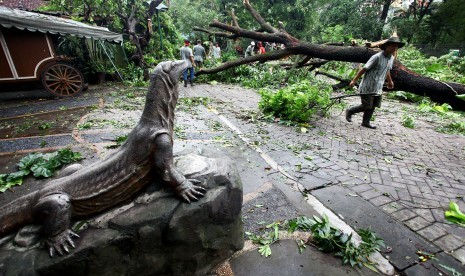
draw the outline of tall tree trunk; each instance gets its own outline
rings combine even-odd
[[[393,1],[391,0],[384,0],[383,6],[379,21],[380,21],[381,25],[377,35],[377,40],[381,40],[382,38],[383,28],[386,22],[387,16],[391,5]]]
[[[138,67],[144,68],[146,64],[144,60],[144,49],[147,47],[152,35],[148,27],[142,36],[139,36],[136,32],[136,27],[139,21],[136,17],[137,7],[133,5],[129,17],[122,13],[116,13],[121,19],[123,21],[130,40],[136,47],[133,54],[130,58]],[[149,19],[152,20],[153,16],[156,11],[156,7],[163,1],[161,0],[154,0],[150,2],[147,12],[146,13],[145,19],[148,25],[149,23]],[[123,2],[118,1],[118,5],[120,10],[122,11]]]
[[[374,50],[365,47],[355,46],[338,46],[313,44],[299,40],[286,32],[281,21],[278,25],[278,28],[273,27],[267,22],[253,9],[248,0],[243,0],[245,7],[260,25],[261,32],[241,28],[235,21],[233,26],[216,21],[212,22],[210,26],[226,32],[215,32],[201,28],[193,28],[197,31],[208,32],[215,35],[232,39],[241,38],[247,38],[259,41],[282,43],[287,47],[282,50],[278,50],[261,55],[257,55],[224,63],[215,68],[207,69],[203,69],[197,72],[197,75],[206,74],[211,74],[244,64],[252,63],[257,61],[262,62],[273,60],[277,60],[290,55],[303,55],[326,60],[366,63],[370,57],[376,53]],[[414,73],[396,60],[391,75],[393,79],[395,86],[394,90],[401,90],[428,97],[440,103],[448,103],[455,109],[465,110],[465,101],[457,98],[456,95],[465,94],[465,85],[454,83],[446,83]]]

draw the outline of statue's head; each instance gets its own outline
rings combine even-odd
[[[186,61],[182,60],[175,61],[167,61],[159,63],[151,74],[150,77],[151,84],[154,84],[158,78],[163,78],[165,83],[174,87],[178,82],[180,78],[181,73],[186,69],[188,65]]]

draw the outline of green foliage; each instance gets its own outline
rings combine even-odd
[[[449,206],[449,210],[445,211],[445,218],[452,223],[465,227],[465,214],[462,213],[459,208],[458,204],[452,201],[451,201]]]
[[[413,102],[417,103],[422,101],[424,98],[425,97],[421,96],[408,92],[402,91],[394,91],[387,94],[387,97],[392,99],[396,99],[409,102]]]
[[[226,18],[227,14],[221,14],[220,10],[220,6],[218,1],[204,1],[182,0],[178,0],[173,2],[169,12],[174,18],[174,22],[179,28],[180,32],[181,32],[192,39],[196,36],[201,36],[201,34],[194,34],[192,28],[193,26],[204,27],[208,26],[213,20],[217,19],[222,21]]]
[[[333,61],[322,66],[321,69],[323,71],[337,76],[343,79],[352,80],[355,76],[357,72],[360,68],[358,68],[358,63],[351,63],[347,62]]]
[[[275,222],[268,225],[262,229],[263,233],[258,235],[248,232],[245,233],[250,239],[254,243],[259,245],[259,253],[263,256],[267,257],[272,254],[270,245],[279,240],[279,230],[282,229],[292,233],[296,231],[311,232],[313,244],[320,250],[326,252],[333,252],[337,256],[341,257],[344,264],[356,265],[360,266],[364,265],[371,269],[376,270],[368,259],[371,253],[379,252],[384,245],[384,241],[375,234],[370,228],[366,229],[359,229],[357,232],[360,236],[362,240],[358,247],[352,240],[352,234],[347,234],[340,230],[331,226],[327,216],[309,218],[302,216],[283,222]],[[300,252],[305,249],[305,242],[298,239],[297,244]]]
[[[456,97],[460,99],[465,101],[465,94],[460,94],[462,95],[456,95]]]
[[[117,33],[129,33],[128,22],[123,18],[128,18],[133,15],[133,21],[138,22],[135,27],[136,36],[141,37],[139,41],[144,52],[144,60],[147,62],[148,66],[152,66],[164,60],[172,60],[179,57],[179,47],[182,41],[181,35],[174,24],[172,18],[169,14],[171,10],[159,13],[160,28],[162,35],[163,47],[163,51],[161,51],[160,39],[158,29],[158,19],[156,13],[153,17],[148,18],[148,13],[149,5],[144,1],[90,0],[77,0],[72,2],[61,0],[52,0],[47,2],[47,6],[41,10],[56,11],[71,15],[74,20],[84,22],[91,25],[104,26]],[[70,38],[73,42],[73,48],[79,50],[69,56],[77,57],[82,66],[77,67],[84,69],[84,73],[93,72],[112,72],[113,69],[107,59],[101,59],[102,55],[102,51],[99,47],[100,41],[87,40],[87,52],[81,39],[77,38]],[[136,52],[136,46],[132,39],[125,38],[124,49],[127,57],[133,56]],[[150,36],[147,36],[148,23],[149,18],[153,22],[153,31]],[[111,57],[111,48],[107,48]]]
[[[407,38],[411,42],[416,43],[429,44],[433,46],[440,44],[461,44],[465,39],[465,9],[457,8],[464,4],[462,0],[450,0],[446,1],[434,1],[428,11],[422,19],[414,12],[407,13],[408,16],[400,16],[392,20],[392,26],[397,29],[402,36]],[[422,10],[417,8],[416,13]]]
[[[93,73],[102,72],[109,73],[113,73],[114,69],[110,61],[111,59],[114,60],[114,54],[112,50],[112,47],[108,47],[102,46],[101,41],[97,40],[89,39],[85,39],[85,45],[88,51],[89,59],[87,64],[88,68],[88,72]]]
[[[445,103],[441,105],[437,104],[425,99],[418,105],[418,110],[420,113],[424,113],[433,112],[443,115],[447,114],[452,108],[449,104]]]
[[[90,60],[86,58],[85,53],[85,48],[83,47],[85,39],[74,36],[58,36],[57,41],[57,46],[56,51],[57,55],[62,55],[72,57],[74,58],[70,61],[73,65],[82,70],[83,74],[85,75],[91,71],[90,69],[91,65],[90,64]]]
[[[94,125],[90,122],[84,122],[86,123],[79,124],[78,127],[79,130],[89,129]]]
[[[274,243],[279,240],[279,228],[280,222],[275,222],[270,224],[265,227],[265,230],[270,230],[261,235],[256,235],[252,233],[248,232],[244,234],[248,235],[251,241],[256,244],[259,244],[259,253],[263,256],[267,257],[271,255],[271,250],[270,245]]]
[[[324,9],[324,12],[320,12],[317,23],[313,28],[319,31],[321,38],[316,35],[316,41],[321,42],[349,42],[352,37],[357,37],[369,40],[378,40],[378,37],[381,31],[382,25],[379,21],[379,13],[381,6],[380,2],[376,5],[366,5],[366,1],[360,0],[335,0],[333,1],[320,1],[320,8]],[[342,39],[344,40],[328,41],[324,39]],[[326,35],[326,30],[330,30],[331,36]]]
[[[362,242],[359,246],[361,249],[363,253],[369,254],[373,253],[377,251],[379,252],[385,245],[384,241],[375,234],[376,233],[371,230],[371,228],[366,228],[368,229],[361,229],[357,230],[357,232],[361,238]]]
[[[117,136],[115,140],[116,143],[111,145],[106,146],[106,148],[111,149],[117,148],[121,146],[127,139],[128,137],[127,133],[126,135]]]
[[[313,225],[314,225],[315,220],[310,219],[304,216],[302,216],[288,221],[288,227],[289,227],[288,231],[292,233],[292,232],[299,231],[307,231],[311,230],[312,226]]]
[[[211,99],[207,97],[184,97],[186,98],[182,98],[178,99],[177,110],[187,111],[186,112],[192,111],[195,107],[200,105],[207,106],[211,101]]]
[[[439,123],[440,125],[435,130],[442,133],[456,134],[465,135],[465,115],[463,112],[453,111],[450,105],[446,103],[440,105],[432,102],[426,98],[423,98],[420,103],[416,106],[418,113],[418,117],[423,118],[427,116],[429,119]],[[415,126],[414,112],[413,114],[404,114],[401,119],[402,125],[406,127],[412,128],[416,127]]]
[[[398,58],[405,66],[419,74],[427,76],[441,81],[454,82],[459,82],[465,85],[465,58],[452,57],[450,54],[439,57],[440,58],[432,57],[426,58],[419,50],[412,46],[408,46],[399,51]]]
[[[413,117],[407,114],[404,114],[402,117],[401,122],[403,126],[409,128],[413,129],[415,126],[415,121]]]
[[[444,126],[440,127],[436,129],[439,132],[453,134],[458,134],[465,135],[465,121],[456,121],[447,124]]]
[[[444,37],[440,37],[440,41],[452,43],[456,42],[459,43],[463,43],[465,40],[465,9],[457,7],[462,7],[464,1],[458,0],[448,0],[443,2],[438,8],[437,13],[433,17],[432,24],[438,24],[443,26],[438,30],[443,32]]]
[[[336,256],[341,257],[344,264],[350,264],[352,267],[356,265],[360,267],[364,265],[371,268],[371,263],[368,258],[370,254],[380,250],[384,245],[384,241],[378,237],[377,237],[375,233],[369,229],[360,229],[356,232],[360,235],[362,241],[358,247],[352,240],[352,234],[348,234],[330,225],[328,217],[324,216],[320,218],[314,215],[312,219],[301,217],[288,221],[289,232],[293,232],[297,230],[306,231],[311,231],[313,243],[317,246],[319,250],[326,252],[334,252]]]
[[[336,26],[329,26],[323,29],[321,35],[321,39],[322,41],[331,42],[341,42],[348,41],[353,38],[348,33],[347,35],[346,31],[343,26],[339,25],[334,25]]]
[[[332,91],[331,87],[327,84],[320,82],[310,83],[307,79],[300,82],[280,89],[276,92],[266,89],[260,90],[261,98],[259,104],[259,108],[266,114],[271,114],[276,117],[285,120],[297,122],[306,122],[322,108],[327,106],[330,102],[330,95]]]
[[[144,81],[144,70],[141,68],[132,63],[129,63],[127,67],[121,70],[121,72],[123,76],[125,84],[132,86],[138,87],[147,86],[148,82]]]
[[[162,61],[178,59],[180,58],[179,53],[183,40],[178,28],[174,23],[173,18],[171,12],[171,8],[168,12],[164,12],[160,13],[160,25],[162,34],[162,38],[163,50],[161,48],[161,44],[159,35],[157,22],[155,21],[156,17],[154,18],[153,31],[152,37],[147,47],[144,51],[145,53],[144,58],[148,65],[149,66],[154,66]]]
[[[200,80],[207,82],[215,81],[225,83],[231,83],[240,84],[245,87],[257,89],[259,88],[270,87],[276,88],[288,83],[290,84],[298,82],[303,79],[308,78],[314,78],[307,70],[300,69],[292,70],[285,70],[278,64],[272,62],[261,64],[257,63],[248,65],[243,65],[225,70],[212,75],[204,75],[200,77]],[[222,55],[222,62],[225,62],[239,58],[235,53],[227,52]],[[220,61],[210,59],[205,62],[205,67],[213,67],[219,65]]]
[[[44,130],[52,127],[52,124],[50,122],[46,122],[38,126],[39,131],[40,130]]]
[[[51,153],[32,153],[22,158],[17,165],[19,170],[20,171],[8,174],[0,174],[0,192],[4,192],[11,187],[22,184],[24,177],[32,173],[35,178],[47,178],[52,176],[56,170],[60,168],[62,165],[71,163],[82,159],[80,152],[74,152],[69,149],[61,149]]]

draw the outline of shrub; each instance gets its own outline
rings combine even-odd
[[[124,78],[124,82],[128,85],[134,86],[138,87],[145,86],[148,84],[144,79],[144,70],[141,68],[132,63],[129,63],[127,67],[121,70]]]
[[[270,114],[283,120],[287,120],[295,122],[306,122],[320,110],[325,107],[330,103],[330,95],[332,91],[331,87],[327,84],[320,82],[316,82],[311,84],[306,79],[297,83],[281,89],[276,92],[266,89],[260,90],[261,98],[259,104],[259,108],[266,114]]]

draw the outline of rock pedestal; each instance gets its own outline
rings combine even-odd
[[[155,183],[145,192],[133,201],[115,208],[99,216],[75,224],[75,228],[80,228],[80,238],[76,239],[76,248],[66,255],[50,258],[44,247],[39,244],[37,236],[37,227],[29,226],[16,234],[0,239],[0,275],[178,275],[203,275],[243,247],[243,231],[241,218],[242,194],[242,185],[238,174],[231,160],[224,158],[216,158],[206,151],[200,155],[189,153],[175,158],[175,165],[188,178],[194,178],[202,182],[207,191],[204,198],[190,204],[183,203],[177,198],[161,183]]]

